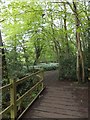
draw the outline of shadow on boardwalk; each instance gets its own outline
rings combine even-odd
[[[48,71],[50,72],[46,72],[44,78],[44,84],[46,85],[46,89],[43,92],[35,102],[24,115],[22,119],[31,118],[63,118],[88,118],[88,87],[86,86],[78,86],[75,82],[69,81],[58,81],[58,72],[56,71]]]

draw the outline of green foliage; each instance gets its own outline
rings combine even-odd
[[[34,66],[33,65],[36,59],[38,65],[41,62],[49,63],[47,62],[52,61],[58,62],[59,56],[62,56],[60,65],[64,70],[64,65],[66,66],[70,67],[69,65],[71,62],[72,70],[67,73],[68,69],[65,69],[63,72],[64,76],[69,76],[73,75],[74,72],[76,76],[75,70],[76,68],[76,62],[75,65],[72,61],[76,61],[77,46],[75,29],[75,20],[73,12],[68,5],[67,3],[66,6],[66,11],[63,4],[58,5],[56,2],[55,4],[49,3],[46,4],[45,0],[42,4],[40,1],[32,0],[28,1],[24,1],[18,0],[20,1],[14,0],[16,1],[8,2],[6,5],[2,0],[1,9],[0,17],[1,15],[0,21],[2,21],[1,17],[2,19],[3,17],[3,22],[1,22],[2,30],[5,37],[4,40],[5,47],[4,47],[6,54],[5,53],[6,57],[9,78],[19,78],[23,76],[31,70],[30,66]],[[79,21],[80,19],[80,26],[77,30],[79,33],[80,31],[82,48],[84,50],[84,54],[86,54],[85,58],[85,62],[86,62],[88,54],[87,48],[88,44],[88,38],[86,34],[87,33],[88,21],[88,8],[84,2],[80,2],[77,6]],[[52,65],[50,66],[46,65],[44,66],[42,65],[46,71],[47,70],[56,69],[57,67]],[[69,52],[67,55],[67,44],[66,35],[67,33],[68,41],[68,46]],[[66,14],[66,24],[67,30],[64,29],[65,23],[64,25],[64,20]],[[66,56],[68,56],[69,53],[70,58],[67,59]],[[71,57],[71,53],[73,57],[74,56],[75,60]],[[69,75],[69,72],[70,72],[71,75]],[[87,63],[85,63],[86,65],[87,67]],[[72,7],[72,2],[71,5]],[[36,56],[38,55],[39,57]]]
[[[66,58],[65,56],[61,58],[60,63],[60,79],[64,80],[63,79],[69,80],[67,79],[73,80],[77,80],[76,71],[76,66],[75,68],[76,64],[76,56],[69,56],[69,58]]]

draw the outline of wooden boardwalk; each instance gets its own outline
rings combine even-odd
[[[88,118],[88,88],[87,86],[81,87],[77,87],[77,85],[73,85],[73,83],[72,82],[60,81],[57,80],[57,75],[58,77],[57,71],[55,71],[51,72],[45,73],[45,82],[46,88],[36,101],[34,103],[24,115],[22,118],[22,119],[31,118]],[[53,79],[50,79],[51,78]]]

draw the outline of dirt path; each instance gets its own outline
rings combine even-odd
[[[36,101],[25,114],[23,117],[23,119],[26,118],[88,118],[88,87],[84,85],[85,86],[77,86],[79,85],[72,81],[65,81],[67,80],[61,81],[59,81],[58,78],[58,72],[56,71],[47,71],[49,72],[45,72],[44,77],[44,83],[46,87],[46,88],[42,94],[39,97]]]

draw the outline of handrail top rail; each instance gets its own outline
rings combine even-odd
[[[1,87],[0,86],[0,91],[3,90],[5,90],[9,88],[12,84],[10,83],[5,85]]]
[[[17,86],[19,83],[20,85],[20,83],[28,78],[33,76],[43,71],[44,70],[40,70],[36,72],[26,76],[16,81]]]
[[[19,84],[28,78],[33,76],[43,71],[44,70],[40,70],[36,72],[26,76],[16,81],[17,86]],[[1,87],[0,86],[0,90],[8,89],[11,85],[11,83],[8,84]]]

